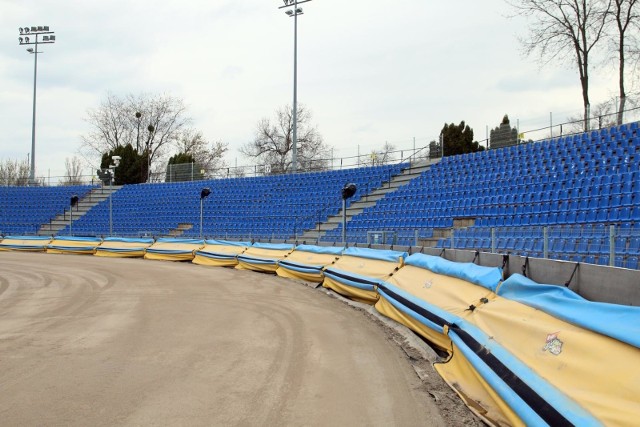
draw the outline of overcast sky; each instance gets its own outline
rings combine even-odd
[[[56,44],[42,46],[43,54],[38,56],[36,158],[36,175],[64,175],[64,160],[77,154],[81,135],[87,131],[86,110],[97,106],[108,91],[121,95],[143,92],[170,94],[184,99],[195,125],[210,140],[221,140],[229,143],[228,163],[249,164],[236,149],[252,138],[258,119],[272,116],[276,108],[292,103],[293,71],[293,20],[278,9],[283,0],[238,0],[132,1],[60,0],[56,1],[0,0],[0,160],[24,158],[30,153],[34,58],[18,45],[18,27],[48,24],[57,36]],[[305,4],[298,28],[298,100],[311,109],[314,122],[337,157],[370,152],[388,141],[400,149],[411,149],[414,136],[419,147],[436,138],[444,123],[466,121],[474,130],[477,141],[485,138],[486,126],[496,127],[505,113],[524,130],[547,125],[552,111],[555,123],[580,114],[582,103],[578,75],[570,65],[552,65],[541,69],[534,58],[523,57],[516,36],[526,34],[526,21],[506,18],[511,13],[503,0],[409,1],[354,0],[350,1],[314,0]],[[592,106],[615,95],[616,85],[614,73],[601,71],[592,75]]]

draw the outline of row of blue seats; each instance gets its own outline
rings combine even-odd
[[[609,265],[610,261],[609,251],[601,248],[597,250],[581,253],[577,252],[571,253],[563,249],[559,251],[549,251],[548,255],[550,259],[555,259],[567,261],[580,262],[603,265]],[[515,255],[526,256],[538,258],[542,258],[544,255],[541,242],[536,242],[532,245],[526,245],[520,249],[497,248],[497,253],[509,253]],[[614,256],[614,266],[632,269],[638,269],[639,265],[638,261],[639,257],[637,253],[633,254],[620,254]],[[435,247],[445,249],[452,248],[449,239],[440,239]],[[489,250],[491,246],[479,246],[487,244],[486,240],[475,246],[470,246],[462,249],[482,249]]]
[[[263,223],[266,231],[278,230],[291,236],[297,227],[313,227],[318,219],[325,220],[340,209],[341,201],[339,193],[344,183],[354,181],[359,188],[377,185],[400,171],[403,165],[382,166],[318,173],[244,179],[237,181],[219,180],[190,183],[125,186],[113,196],[113,221],[119,224],[127,221],[130,216],[141,216],[148,222],[154,222],[153,218],[161,216],[175,228],[180,222],[198,223],[200,207],[199,191],[202,187],[210,186],[212,193],[205,201],[205,230],[214,230],[228,220],[238,225],[239,230],[250,232],[263,230],[259,224]],[[77,229],[108,229],[108,205],[104,202],[78,220]],[[224,198],[228,185],[238,190],[235,199]],[[314,179],[312,187],[307,181],[310,177]],[[159,189],[165,193],[159,198]],[[134,200],[138,208],[130,202]],[[361,195],[356,193],[355,200]]]
[[[610,243],[609,238],[605,237],[583,238],[549,238],[548,243],[548,250],[555,253],[602,254],[608,254],[610,251]],[[543,239],[501,237],[496,239],[495,245],[496,249],[502,249],[520,251],[524,250],[528,251],[541,249],[543,244]],[[614,241],[615,254],[624,254],[640,255],[640,237],[617,237]],[[451,248],[471,249],[491,248],[491,238],[452,238]]]
[[[83,197],[94,188],[88,185],[81,186],[41,187],[0,187],[0,218],[1,230],[5,233],[17,234],[22,233],[36,233],[41,225],[47,223],[59,213],[63,212],[69,206],[71,195]]]

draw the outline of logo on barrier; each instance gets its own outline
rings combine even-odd
[[[424,283],[423,288],[428,289],[430,289],[432,286],[432,280],[428,280]]]
[[[562,351],[563,342],[557,338],[560,332],[556,332],[548,335],[547,334],[546,343],[542,351],[548,351],[552,354],[558,356]]]

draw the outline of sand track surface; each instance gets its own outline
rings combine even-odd
[[[0,417],[3,425],[397,425],[445,425],[439,411],[401,349],[389,340],[382,328],[352,308],[305,285],[266,274],[169,262],[84,256],[0,252]]]

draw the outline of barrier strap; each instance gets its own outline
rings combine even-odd
[[[522,273],[524,277],[528,277],[527,274],[527,272],[529,268],[529,258],[528,255],[525,259],[525,262],[522,267]]]
[[[454,331],[467,347],[472,351],[502,380],[539,416],[549,425],[556,426],[573,426],[573,424],[567,419],[555,408],[541,396],[524,382],[512,371],[495,356],[469,334],[458,326],[452,323],[450,330]]]
[[[565,287],[569,287],[573,279],[575,274],[579,267],[580,263],[578,261],[575,266],[571,275],[569,279],[565,284]]]
[[[304,268],[316,270],[321,271],[323,267],[324,266],[314,266],[310,265],[296,264],[292,262],[289,262],[282,260],[280,262],[279,260],[279,265],[283,265],[291,267]]]
[[[382,284],[378,284],[378,289],[383,291],[386,294],[401,304],[427,319],[433,323],[442,327],[449,324],[446,320],[435,314],[429,311],[415,303],[405,298],[390,290]]]
[[[324,273],[329,273],[331,275],[356,282],[370,285],[375,286],[379,286],[379,282],[366,280],[361,278],[350,276],[345,274],[339,273],[333,270],[328,269],[324,271],[326,272]]]

